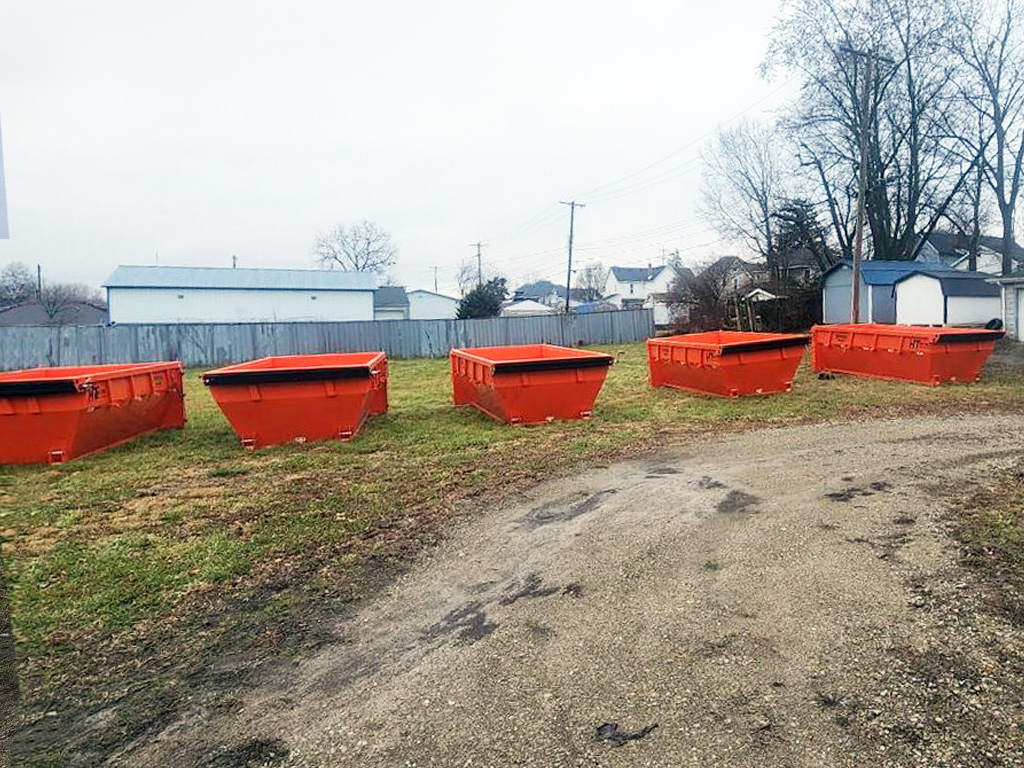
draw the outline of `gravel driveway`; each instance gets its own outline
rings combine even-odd
[[[1024,416],[959,416],[765,430],[696,442],[639,460],[592,468],[577,476],[549,481],[498,509],[478,510],[413,570],[337,629],[338,640],[316,656],[270,673],[229,712],[198,700],[188,716],[114,759],[111,764],[138,766],[727,766],[1022,765],[1024,628],[987,610],[981,576],[961,568],[945,530],[950,507],[1023,456]]]

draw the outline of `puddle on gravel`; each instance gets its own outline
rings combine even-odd
[[[461,607],[453,610],[440,621],[426,629],[425,634],[428,638],[440,638],[456,633],[456,643],[468,645],[472,644],[482,639],[499,627],[497,623],[488,621],[487,616],[482,604],[478,602],[471,602]]]
[[[535,508],[529,513],[527,520],[535,526],[541,526],[554,523],[570,521],[589,512],[596,510],[601,504],[606,496],[617,493],[617,489],[608,489],[592,494],[581,493],[575,495],[573,500],[568,501],[564,500],[544,504]]]
[[[754,508],[760,503],[761,499],[753,495],[737,490],[731,490],[721,502],[717,506],[717,512],[725,514],[729,514],[745,512],[755,512]]]

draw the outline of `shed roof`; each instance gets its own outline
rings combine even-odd
[[[915,271],[921,271],[921,263],[907,260],[866,260],[861,263],[861,272],[862,280],[865,284],[875,286],[893,285],[901,278],[906,276]],[[832,274],[843,268],[852,269],[852,262],[844,261],[831,267],[823,273],[822,278],[825,279]],[[929,264],[928,272],[956,272],[952,268],[935,262],[934,266]]]
[[[376,274],[371,272],[353,272],[326,270],[307,270],[134,266],[118,266],[103,285],[108,288],[177,288],[334,291],[339,290],[370,291],[376,289]]]
[[[921,275],[938,280],[944,296],[971,297],[998,297],[1001,293],[999,286],[988,281],[989,276],[983,273],[949,270],[919,269],[911,272],[896,280],[896,284],[917,275]]]
[[[389,309],[406,308],[410,307],[405,288],[400,286],[383,286],[376,289],[374,293],[374,309]]]

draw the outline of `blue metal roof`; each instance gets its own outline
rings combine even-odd
[[[897,283],[916,275],[922,275],[938,280],[945,296],[978,297],[997,297],[1001,295],[1001,290],[999,286],[988,281],[991,276],[984,273],[929,268],[927,269],[917,269],[899,278]]]
[[[922,262],[908,261],[865,260],[861,264],[861,274],[862,280],[865,284],[875,286],[892,285],[900,279],[916,271],[921,271]],[[844,261],[827,270],[822,276],[823,279],[838,270],[844,267],[852,269],[852,262]],[[928,272],[955,271],[950,267],[937,263],[928,265]]]
[[[221,289],[278,290],[308,290],[331,291],[341,290],[372,291],[376,289],[376,274],[372,272],[353,272],[321,270],[250,269],[141,266],[119,266],[103,284],[106,288],[188,288]]]

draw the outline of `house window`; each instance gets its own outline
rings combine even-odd
[[[178,294],[177,297],[179,299],[184,299],[184,295],[182,294]]]
[[[317,298],[317,296],[315,295],[310,296],[311,300],[316,300]]]

